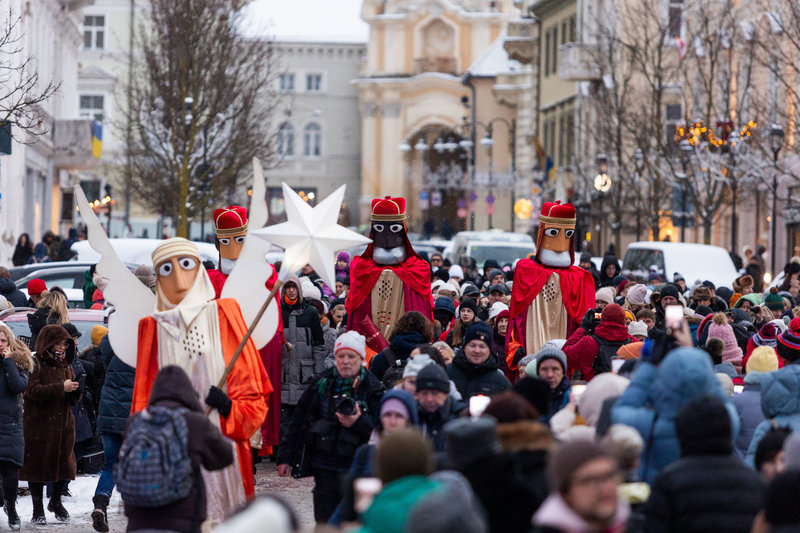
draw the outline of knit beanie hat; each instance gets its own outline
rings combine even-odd
[[[509,307],[503,303],[498,301],[493,303],[489,311],[489,319],[496,318],[501,312],[509,310]]]
[[[408,420],[410,419],[410,414],[408,408],[404,402],[397,398],[391,398],[387,399],[381,403],[379,417],[381,417],[387,413],[396,413]]]
[[[530,377],[530,375],[521,377],[513,386],[513,390],[526,399],[538,413],[547,413],[549,406],[549,399],[551,391],[549,384],[545,381],[537,377]],[[535,365],[529,364],[525,369],[527,374],[527,368]]]
[[[619,283],[616,288],[616,290],[617,294],[620,294],[630,282],[628,279],[624,279],[619,282]]]
[[[108,329],[105,327],[100,325],[96,325],[92,328],[90,336],[92,344],[99,345],[103,337],[108,333]]]
[[[625,312],[620,305],[613,303],[606,306],[601,313],[601,322],[608,322],[615,323],[623,325],[625,324]]]
[[[426,354],[420,354],[409,359],[403,371],[402,378],[413,377],[417,377],[422,369],[435,362]]]
[[[38,278],[34,278],[27,282],[27,291],[29,296],[39,296],[43,292],[47,290],[46,283],[42,280]]]
[[[437,364],[430,364],[425,366],[418,372],[416,382],[416,389],[418,392],[424,390],[433,390],[450,393],[450,383],[447,375],[444,369]]]
[[[729,308],[734,308],[736,303],[741,299],[743,295],[742,294],[737,292],[738,293],[733,293],[730,299],[729,304]]]
[[[562,494],[566,493],[569,489],[571,478],[575,471],[585,464],[594,459],[601,458],[608,458],[615,460],[614,455],[604,447],[591,440],[583,440],[579,439],[559,445],[549,456],[547,464],[549,483],[552,491],[557,491]]]
[[[400,478],[408,476],[426,476],[433,472],[434,468],[433,456],[429,442],[418,430],[410,428],[400,428],[382,438],[377,448],[375,459],[377,475],[385,485]]]
[[[628,334],[633,337],[640,336],[647,336],[648,330],[646,323],[642,321],[633,321],[628,326]]]
[[[779,356],[788,361],[792,362],[800,359],[800,318],[793,318],[790,323],[789,329],[785,331],[778,337],[777,348],[777,352]]]
[[[741,358],[743,354],[736,340],[734,332],[732,328],[728,323],[725,313],[716,313],[712,318],[711,323],[708,328],[708,337],[715,337],[721,339],[724,343],[724,348],[722,354],[722,362],[726,362]]]
[[[350,349],[358,353],[363,361],[366,357],[366,341],[364,336],[353,330],[341,334],[336,340],[334,347],[334,354],[338,353],[341,349]]]
[[[731,299],[733,295],[733,291],[727,287],[722,286],[716,289],[716,296],[724,301],[727,306],[732,305],[729,303]]]
[[[675,418],[675,429],[680,444],[682,456],[708,454],[729,455],[733,452],[731,439],[732,429],[730,416],[722,400],[716,396],[702,395],[692,399],[679,410]]]
[[[447,423],[443,429],[445,437],[445,448],[447,463],[457,470],[462,470],[479,460],[483,459],[501,452],[501,445],[497,433],[497,421],[493,417],[482,416],[476,418],[470,417],[458,418]]]
[[[609,287],[603,287],[596,292],[595,299],[597,303],[603,302],[604,303],[609,304],[613,303],[614,299],[614,290]]]
[[[767,346],[757,346],[751,353],[748,359],[745,370],[748,374],[752,372],[771,372],[777,370],[779,366],[778,359],[774,348]]]
[[[667,284],[661,288],[660,293],[661,299],[667,296],[671,296],[678,300],[680,296],[680,292],[676,286],[672,284]]]
[[[753,342],[758,346],[763,346],[776,347],[777,343],[778,331],[776,324],[769,322],[762,326],[760,330],[752,337]]]
[[[764,300],[764,304],[771,310],[784,310],[784,303],[783,299],[778,292],[777,287],[772,287],[769,293]]]
[[[630,304],[635,305],[645,305],[647,292],[647,287],[642,284],[636,284],[628,288],[627,295],[627,299]]]
[[[464,346],[465,346],[474,340],[479,340],[484,342],[491,350],[492,344],[492,334],[491,330],[487,324],[483,322],[478,322],[468,326],[464,339]]]
[[[538,377],[538,369],[541,363],[549,359],[553,359],[559,362],[565,375],[566,375],[567,360],[564,351],[552,345],[544,345],[540,351],[535,354],[535,365],[528,365],[526,368],[526,373],[532,377]]]
[[[466,308],[470,309],[474,312],[473,313],[477,314],[477,303],[475,300],[471,299],[466,299],[461,301],[459,307],[459,312],[461,311],[460,310]]]
[[[450,278],[457,278],[462,279],[464,278],[464,274],[463,270],[461,266],[456,264],[457,265],[454,265],[450,266],[449,271]]]
[[[445,311],[449,313],[454,317],[456,309],[453,299],[447,296],[440,296],[436,299],[434,307],[434,311]]]
[[[703,316],[704,317],[713,314],[713,310],[708,306],[704,305],[699,305],[695,310],[695,315]]]

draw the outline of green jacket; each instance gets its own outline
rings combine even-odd
[[[419,500],[432,491],[439,490],[443,487],[442,483],[430,479],[424,476],[407,476],[386,484],[364,514],[360,533],[404,533],[406,521],[414,504]]]

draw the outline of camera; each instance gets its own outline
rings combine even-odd
[[[345,395],[334,395],[333,399],[336,412],[345,416],[349,416],[355,414],[357,406],[355,399],[349,396]]]

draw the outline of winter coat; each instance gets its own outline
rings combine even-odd
[[[490,354],[487,360],[478,365],[470,362],[465,355],[463,350],[459,349],[451,363],[447,365],[448,378],[455,383],[457,389],[465,401],[478,394],[489,396],[511,388],[511,383],[498,368],[497,356]]]
[[[115,354],[106,335],[101,341],[100,348],[106,373],[100,398],[98,410],[97,431],[101,433],[121,435],[125,428],[131,409],[131,405],[135,376],[135,369],[121,361]]]
[[[285,341],[282,347],[281,403],[285,404],[296,405],[306,389],[325,368],[325,339],[317,310],[312,306],[304,301],[299,281],[295,278],[295,283],[298,288],[298,302],[292,305],[287,304],[284,299],[285,290],[281,291],[281,307]]]
[[[72,406],[72,410],[75,421],[75,442],[79,443],[91,438],[93,434],[89,416],[88,408],[85,401],[86,394],[85,386],[77,388],[80,395],[78,400]],[[82,364],[78,358],[75,358],[71,364],[72,369],[75,376],[74,380],[80,382],[82,377],[85,379],[86,373]]]
[[[678,411],[693,398],[699,395],[715,395],[724,401],[732,421],[732,434],[737,436],[739,429],[739,416],[723,391],[713,371],[711,361],[706,352],[695,348],[678,348],[668,353],[658,367],[647,361],[640,362],[631,380],[630,384],[612,409],[612,422],[631,426],[638,430],[646,445],[641,456],[640,479],[651,484],[659,472],[666,466],[680,457],[680,449],[675,429],[674,419]]]
[[[20,468],[23,464],[24,446],[22,402],[21,396],[28,386],[30,373],[33,369],[33,361],[27,348],[19,341],[17,346],[12,347],[10,356],[0,360],[0,461],[7,461]]]
[[[403,533],[412,507],[418,501],[423,499],[432,492],[442,490],[443,484],[424,476],[405,476],[386,484],[363,515],[361,528],[358,533]]]
[[[756,515],[762,507],[762,500],[765,487],[759,475],[747,467],[734,455],[713,455],[707,454],[686,456],[665,467],[655,480],[651,494],[645,506],[645,532],[650,533],[680,532],[684,533],[720,531],[748,533]]]
[[[459,417],[460,412],[468,406],[464,403],[456,400],[452,397],[448,397],[443,406],[433,412],[428,412],[420,407],[417,411],[420,427],[424,436],[430,440],[433,446],[435,452],[445,452],[445,441],[443,428],[446,423]]]
[[[148,405],[176,409],[183,408],[188,410],[183,416],[186,422],[188,431],[187,451],[193,467],[194,483],[188,496],[174,503],[161,507],[147,508],[125,505],[125,513],[128,518],[128,531],[146,530],[198,532],[206,516],[206,491],[200,467],[213,471],[228,467],[234,460],[233,445],[205,415],[202,406],[186,373],[177,366],[168,366],[161,369],[153,384]],[[134,416],[142,416],[140,412]]]
[[[33,254],[33,249],[32,245],[29,240],[27,244],[23,245],[18,241],[15,247],[12,259],[12,264],[15,266],[22,266],[28,264]]]
[[[608,254],[604,256],[599,273],[599,287],[611,287],[617,289],[613,282],[613,278],[620,274],[619,262],[616,256],[611,254]],[[614,265],[615,269],[614,274],[610,277],[606,275],[606,267],[609,265]]]
[[[766,374],[761,372],[749,372],[744,379],[744,387],[741,393],[733,396],[731,400],[739,415],[741,422],[741,428],[734,440],[734,449],[739,458],[744,460],[750,443],[758,425],[765,420],[761,407],[761,384]]]
[[[412,350],[418,346],[427,342],[421,333],[414,331],[406,333],[397,333],[392,336],[389,346],[374,356],[370,363],[370,370],[379,380],[383,381],[386,372],[400,361],[399,366],[404,367],[409,357]]]
[[[545,424],[530,420],[520,420],[514,422],[497,424],[497,433],[503,449],[515,455],[521,471],[523,479],[530,490],[533,499],[535,511],[547,497],[549,490],[546,467],[546,460],[548,453],[555,447],[555,440]]]
[[[43,483],[74,479],[76,472],[76,464],[73,448],[75,441],[75,422],[71,407],[79,397],[78,392],[65,393],[63,381],[75,379],[71,364],[75,357],[75,343],[63,327],[54,324],[43,327],[35,346],[34,368],[24,393],[23,430],[26,443],[23,464],[18,477],[27,481]],[[64,359],[59,361],[52,353],[53,346],[63,340],[67,341],[67,349]]]
[[[323,353],[324,357],[325,368],[329,368],[335,365],[334,350],[337,334],[336,330],[332,328],[327,321],[326,324],[322,326],[323,331],[324,347]]]
[[[544,421],[549,421],[552,416],[568,404],[571,388],[571,382],[569,378],[565,376],[556,388],[550,389],[548,401],[548,411],[545,415],[541,415]]]
[[[79,354],[79,358],[87,373],[86,387],[91,397],[93,411],[96,415],[101,395],[106,371],[103,362],[103,356],[99,345],[90,344]]]
[[[9,278],[0,278],[0,295],[4,296],[13,307],[24,307],[27,300],[25,294],[17,288],[14,282]]]
[[[54,324],[58,324],[58,315],[54,313],[53,314],[49,308],[37,308],[35,312],[27,315],[27,318],[31,334],[30,335],[30,342],[29,346],[34,347],[40,331],[47,325]]]
[[[335,415],[335,401],[334,396],[344,380],[338,376],[338,370],[334,367],[325,371],[312,385],[307,388],[298,402],[287,432],[282,435],[278,450],[277,463],[294,465],[298,463],[303,451],[311,455],[310,464],[312,468],[341,472],[346,472],[351,465],[357,448],[368,441],[379,412],[379,403],[385,391],[383,386],[371,372],[363,367],[358,378],[358,383],[351,396],[358,402],[362,414],[349,429],[342,426]]]
[[[773,422],[780,427],[789,427],[793,432],[800,431],[800,364],[794,363],[773,372],[768,373],[763,377],[761,385],[761,409],[765,418],[756,428],[746,454],[747,465],[754,466],[755,452],[760,441],[771,427]]]
[[[84,308],[91,308],[93,301],[92,296],[93,298],[94,291],[98,289],[94,283],[93,275],[90,269],[87,269],[84,273],[84,280],[82,288]]]
[[[568,372],[579,370],[587,381],[591,380],[595,375],[593,364],[599,350],[599,345],[596,339],[591,335],[584,335],[578,342],[571,345],[565,345],[563,350],[566,355],[567,359]],[[627,327],[622,324],[611,322],[601,322],[596,327],[594,331],[594,335],[610,343],[618,343],[629,342],[631,338],[627,331]]]

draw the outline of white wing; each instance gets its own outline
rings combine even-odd
[[[80,186],[75,186],[74,191],[81,216],[86,223],[88,240],[91,245],[102,257],[95,268],[98,274],[108,279],[109,283],[103,294],[106,300],[114,306],[115,310],[109,317],[109,340],[116,355],[128,365],[135,367],[137,359],[138,333],[138,326],[140,319],[150,315],[153,311],[155,304],[155,295],[124,265],[115,252],[106,234],[95,215]]]
[[[264,226],[268,218],[268,213],[265,196],[266,190],[261,165],[257,158],[253,158],[254,178],[250,209],[248,215],[248,232],[239,257],[222,290],[221,297],[235,299],[239,304],[244,319],[248,326],[252,323],[269,294],[269,290],[264,286],[275,269],[265,260],[272,244],[265,239],[254,236],[251,232]],[[270,341],[277,330],[279,314],[277,304],[279,299],[275,298],[270,304],[262,317],[252,335],[255,345],[260,349]]]

